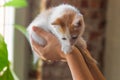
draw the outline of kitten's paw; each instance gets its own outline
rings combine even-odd
[[[63,48],[62,46],[62,51],[66,54],[70,53],[72,51],[72,47],[70,46],[64,46]]]
[[[87,48],[87,44],[85,40],[81,37],[81,38],[78,39],[75,45],[80,47]]]

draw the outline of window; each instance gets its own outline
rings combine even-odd
[[[14,63],[13,62],[13,35],[14,31],[13,27],[14,21],[14,8],[10,7],[5,7],[1,6],[7,1],[10,1],[8,0],[0,0],[0,35],[1,33],[4,37],[5,41],[7,44],[8,51],[9,55],[8,54],[10,62]]]

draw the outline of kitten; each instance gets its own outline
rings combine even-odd
[[[86,42],[83,40],[82,35],[84,31],[85,27],[84,23],[83,16],[79,11],[79,10],[72,6],[67,4],[62,4],[60,5],[52,8],[43,12],[36,17],[29,26],[28,28],[28,32],[30,36],[29,36],[31,39],[31,35],[33,39],[41,45],[45,45],[46,43],[44,39],[40,37],[36,36],[38,35],[33,32],[35,31],[32,31],[32,27],[35,26],[39,27],[45,30],[46,31],[50,32],[55,35],[58,39],[61,45],[61,50],[66,54],[71,52],[72,50],[72,46],[74,46],[77,41],[77,40],[81,41],[83,47],[86,47]]]

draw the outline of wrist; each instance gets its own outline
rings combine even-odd
[[[75,55],[79,53],[80,53],[78,49],[74,46],[73,45],[71,52],[70,52],[64,55],[66,56],[66,57],[70,55]]]

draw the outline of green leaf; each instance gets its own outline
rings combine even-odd
[[[15,24],[14,27],[21,32],[27,37],[27,32],[25,27],[20,25]]]
[[[10,0],[10,1],[5,3],[4,6],[6,7],[7,6],[11,6],[16,8],[20,8],[28,6],[27,5],[27,1],[25,0]]]
[[[14,80],[14,78],[11,71],[9,67],[7,69],[1,77],[0,75],[0,80]]]
[[[8,61],[8,55],[7,46],[2,35],[0,33],[0,71],[2,71],[4,67],[8,66],[9,62]]]

